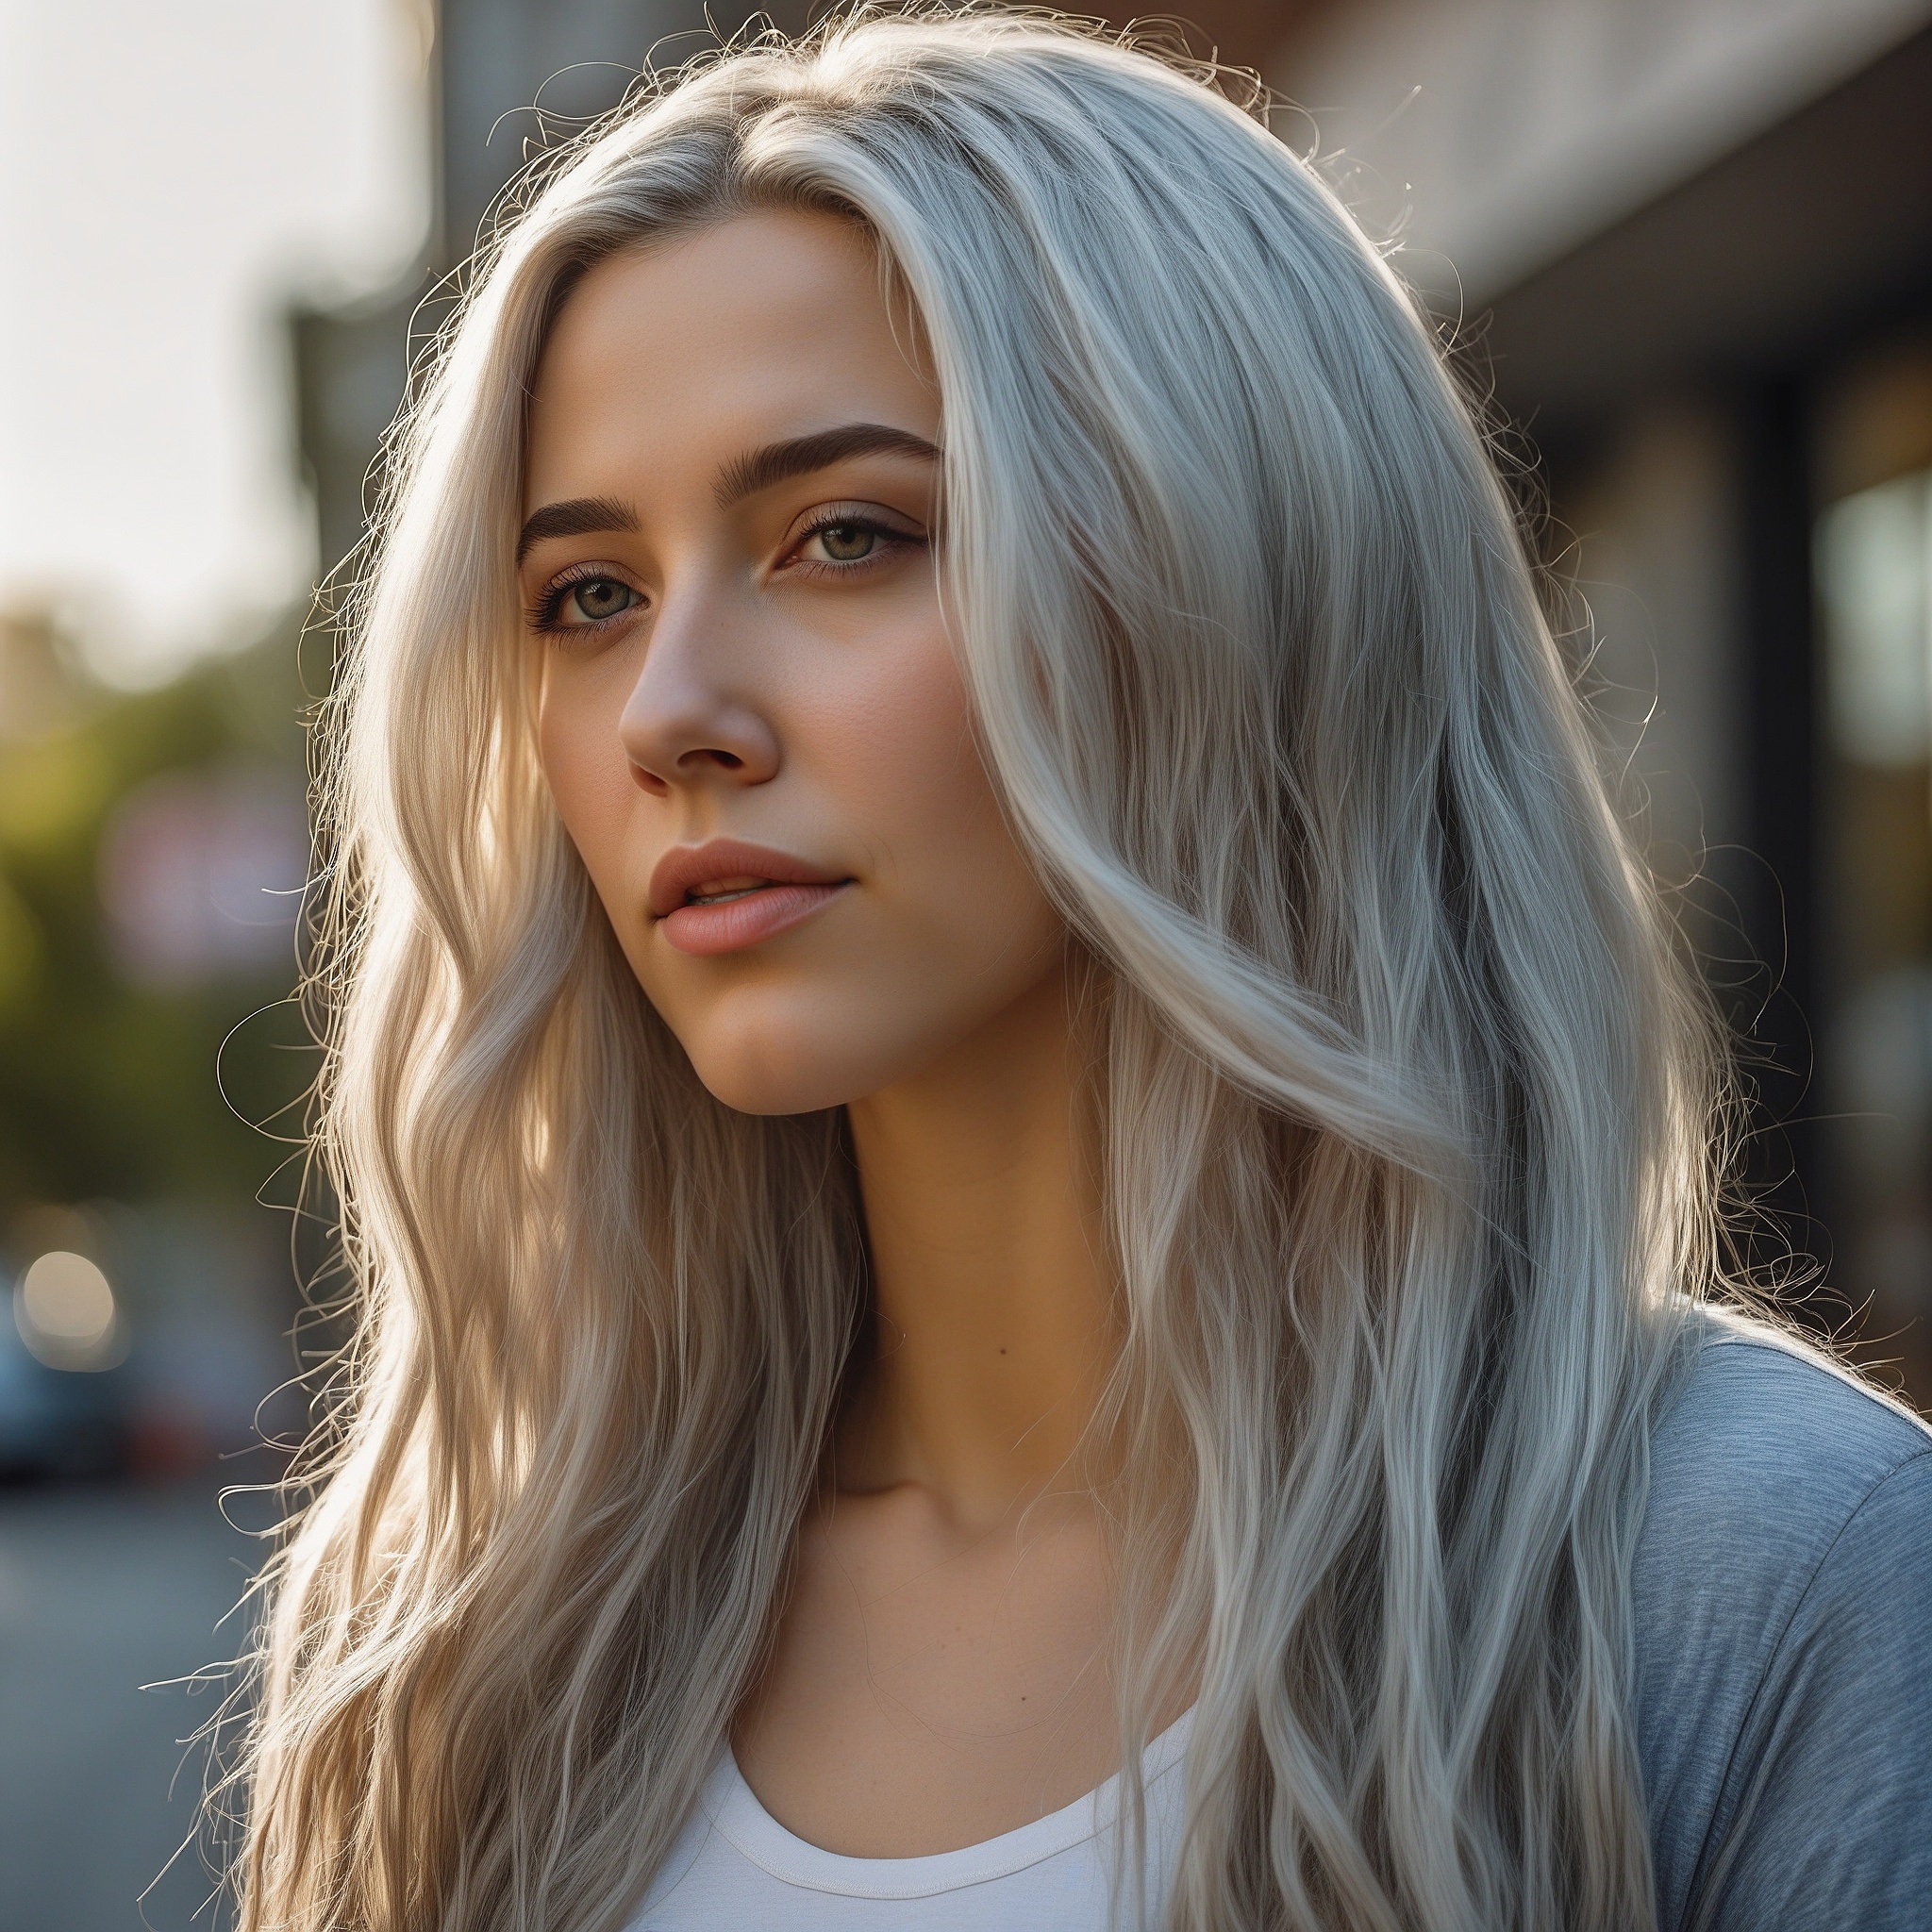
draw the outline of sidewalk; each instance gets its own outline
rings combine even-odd
[[[220,1689],[166,1683],[235,1655],[244,1638],[239,1620],[214,1627],[237,1600],[259,1546],[222,1522],[212,1483],[169,1489],[55,1489],[0,1493],[0,1924],[12,1932],[219,1932],[225,1920],[206,1907],[212,1882],[192,1851],[136,1903],[192,1829],[202,1785],[202,1759],[183,1743],[217,1707]]]

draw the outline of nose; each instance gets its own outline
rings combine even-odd
[[[753,688],[741,652],[733,649],[726,614],[705,600],[667,600],[656,617],[641,670],[620,718],[619,734],[638,783],[654,796],[711,782],[748,787],[775,777],[781,760],[777,735]]]

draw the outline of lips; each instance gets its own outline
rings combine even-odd
[[[736,841],[715,840],[697,846],[672,848],[653,871],[649,893],[650,908],[668,942],[680,952],[702,957],[740,950],[792,928],[832,901],[852,882],[848,875],[814,866],[785,853]]]

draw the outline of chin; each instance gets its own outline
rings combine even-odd
[[[779,1066],[736,1055],[693,1059],[693,1065],[707,1090],[722,1104],[739,1113],[759,1116],[803,1115],[841,1105],[850,1096],[829,1071],[811,1067]]]
[[[701,1083],[722,1104],[742,1113],[772,1116],[810,1113],[841,1106],[885,1087],[903,1070],[863,1016],[829,1018],[822,1012],[808,1015],[796,1013],[708,1014],[689,1028],[675,1028]]]

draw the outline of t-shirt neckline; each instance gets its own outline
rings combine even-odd
[[[939,1854],[895,1858],[858,1857],[827,1852],[793,1835],[768,1813],[743,1777],[727,1744],[707,1786],[702,1805],[717,1829],[745,1857],[782,1883],[842,1896],[887,1899],[928,1897],[1000,1878],[1039,1863],[1100,1834],[1112,1824],[1118,1798],[1120,1774],[1054,1813],[979,1843]],[[1150,1742],[1142,1757],[1142,1783],[1150,1788],[1183,1760],[1193,1716],[1191,1708]]]

